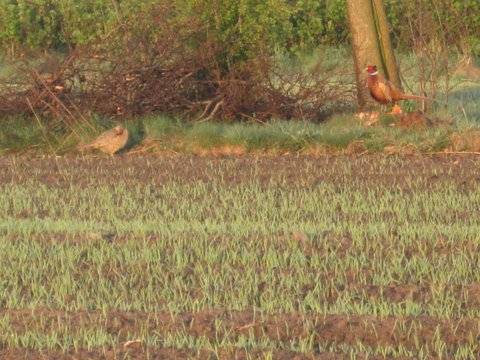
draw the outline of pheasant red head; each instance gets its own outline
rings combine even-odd
[[[367,73],[370,75],[377,75],[378,73],[377,66],[375,65],[368,65],[366,69]]]

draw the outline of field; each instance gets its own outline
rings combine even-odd
[[[423,359],[480,359],[480,38],[480,2],[472,0],[334,0],[324,1],[94,0],[0,1],[0,328],[0,360],[35,359],[90,360],[143,359]],[[377,80],[372,65],[407,96]],[[391,113],[393,101],[401,101],[402,108]],[[366,88],[382,104],[374,104]]]
[[[310,157],[297,155],[280,156],[202,157],[185,155],[157,156],[80,157],[68,155],[64,157],[3,156],[0,160],[0,338],[2,359],[170,359],[174,358],[223,359],[290,359],[437,358],[474,359],[480,351],[480,222],[479,158],[471,155],[390,157],[383,155]]]

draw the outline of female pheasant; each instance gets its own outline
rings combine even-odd
[[[390,82],[378,74],[377,65],[368,65],[366,69],[368,74],[367,81],[367,85],[369,89],[371,96],[378,102],[382,104],[386,104],[391,103],[396,104],[397,101],[404,100],[414,99],[419,100],[427,100],[427,98],[422,96],[412,95],[408,95],[403,93],[398,89]]]
[[[107,154],[112,155],[124,148],[128,141],[129,134],[127,129],[119,125],[114,128],[103,133],[99,136],[92,142],[86,145],[80,145],[80,150],[97,149]]]

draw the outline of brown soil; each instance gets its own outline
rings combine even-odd
[[[197,359],[201,360],[210,359],[230,360],[265,359],[267,354],[271,355],[273,359],[284,360],[346,360],[351,358],[343,355],[332,353],[326,353],[314,355],[308,355],[287,351],[273,351],[269,352],[255,351],[246,351],[242,349],[221,349],[216,352],[206,350],[194,351],[165,348],[145,348],[124,350],[122,346],[114,349],[110,348],[89,350],[83,349],[75,351],[70,351],[65,353],[60,351],[41,351],[16,349],[10,350],[0,351],[0,358],[3,360],[31,360],[35,359],[54,360],[92,360],[96,359],[103,360],[143,360],[147,359],[158,360],[187,359]],[[359,359],[364,359],[367,357],[359,357]],[[367,359],[376,359],[370,357]]]
[[[426,190],[451,182],[473,189],[479,180],[480,156],[466,154],[458,155],[411,156],[403,157],[378,155],[348,156],[327,156],[317,157],[294,154],[280,156],[204,157],[182,155],[160,156],[135,156],[131,155],[90,157],[69,156],[61,157],[44,157],[32,158],[24,156],[0,157],[0,184],[33,182],[47,185],[68,187],[72,185],[91,186],[115,184],[122,182],[125,186],[136,185],[140,182],[158,185],[168,182],[187,183],[199,181],[206,182],[219,181],[231,184],[239,184],[252,181],[270,185],[276,182],[295,186],[310,187],[326,183],[335,184],[340,188],[345,184],[374,188],[381,185],[407,190],[412,187],[412,181]]]
[[[415,111],[397,115],[396,116],[398,120],[396,121],[395,125],[401,128],[424,128],[432,124],[431,120],[424,114],[420,111]]]
[[[180,332],[197,337],[203,336],[212,340],[225,337],[234,340],[242,335],[253,335],[257,338],[267,337],[272,340],[286,342],[303,339],[313,336],[317,344],[342,344],[354,346],[359,343],[374,348],[378,346],[401,346],[413,350],[423,346],[430,345],[439,337],[450,350],[464,344],[470,344],[471,340],[480,337],[480,319],[439,319],[427,316],[413,317],[390,317],[382,318],[371,315],[360,316],[305,314],[292,313],[271,315],[250,311],[207,311],[196,313],[186,313],[175,315],[168,313],[112,312],[105,315],[98,312],[79,311],[71,313],[45,309],[36,310],[6,310],[1,313],[2,317],[8,317],[10,326],[17,334],[32,330],[48,333],[58,329],[58,323],[66,324],[73,332],[80,328],[104,328],[108,333],[118,335],[122,342],[130,340],[128,334],[138,334],[146,328],[150,332],[161,334]]]

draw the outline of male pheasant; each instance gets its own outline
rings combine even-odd
[[[368,65],[366,69],[368,74],[367,81],[367,85],[369,89],[370,93],[374,100],[380,103],[385,105],[391,103],[395,105],[398,101],[403,100],[408,100],[412,99],[417,100],[427,100],[427,98],[422,96],[412,95],[405,94],[394,86],[391,82],[385,79],[380,75],[378,74],[377,65]]]

